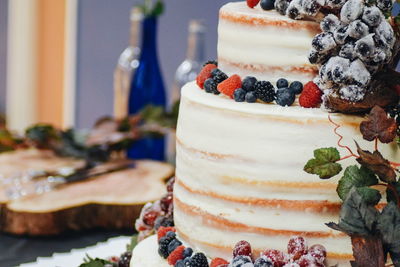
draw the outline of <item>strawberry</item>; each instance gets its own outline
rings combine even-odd
[[[196,82],[198,86],[202,89],[204,88],[204,83],[207,79],[212,77],[211,73],[212,71],[213,70],[217,68],[217,66],[213,64],[208,64],[206,65],[205,65],[198,75],[196,79]]]
[[[311,81],[306,84],[305,84],[302,92],[299,98],[299,102],[300,106],[307,108],[314,108],[320,106],[318,105],[322,102],[321,95],[322,97],[322,92],[314,82]]]
[[[173,231],[174,232],[176,231],[174,227],[166,227],[160,226],[157,232],[157,234],[158,240],[159,240],[166,235],[169,231]]]
[[[177,261],[183,259],[183,252],[185,248],[186,247],[182,246],[183,245],[179,246],[169,255],[167,259],[169,264],[173,266],[175,265]]]
[[[221,258],[215,258],[211,261],[210,266],[211,267],[219,267],[226,266],[230,263],[225,260]]]
[[[247,4],[250,8],[254,8],[260,1],[261,0],[247,0]]]
[[[218,83],[217,90],[220,92],[230,97],[231,98],[233,98],[234,91],[239,88],[241,88],[242,84],[240,76],[236,75],[233,75],[219,84]]]

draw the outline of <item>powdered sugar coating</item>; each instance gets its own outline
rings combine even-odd
[[[350,85],[340,88],[339,93],[341,98],[352,102],[356,102],[360,101],[364,98],[366,91],[366,89],[357,85]]]
[[[364,1],[360,0],[348,0],[343,6],[340,13],[340,17],[342,22],[348,24],[357,19],[363,14],[364,5]]]
[[[340,21],[338,17],[333,14],[328,14],[328,15],[324,17],[324,18],[320,23],[320,27],[322,31],[327,32],[333,32],[336,28],[340,26]]]
[[[366,86],[369,82],[371,78],[371,76],[370,74],[363,63],[360,59],[357,59],[350,64],[350,68],[348,70],[348,75],[352,78],[355,83],[361,86]]]
[[[348,31],[348,35],[353,38],[358,39],[363,37],[369,34],[369,27],[364,23],[360,20],[355,20],[349,24]]]
[[[372,7],[365,7],[364,10],[362,17],[363,22],[372,27],[379,25],[381,21],[382,17],[382,16],[381,12],[379,8],[375,6],[370,6]]]

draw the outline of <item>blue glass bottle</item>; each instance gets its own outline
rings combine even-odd
[[[135,114],[148,104],[166,107],[166,96],[165,89],[159,65],[157,53],[157,17],[153,16],[147,16],[142,23],[142,45],[139,66],[136,71],[132,80],[130,91],[128,110],[129,108],[129,114]],[[140,159],[144,158],[158,160],[164,160],[165,156],[165,138],[149,137],[136,142],[128,151],[128,158]]]

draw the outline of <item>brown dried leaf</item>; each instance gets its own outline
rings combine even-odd
[[[393,118],[389,118],[385,110],[378,106],[374,106],[374,107],[369,114],[367,120],[363,121],[360,125],[360,130],[362,134],[364,139],[368,141],[373,141],[376,137],[383,143],[389,143],[393,141],[396,136],[397,126],[396,122]]]
[[[357,151],[360,156],[357,160],[361,165],[369,169],[378,175],[378,176],[382,181],[387,182],[395,182],[396,180],[396,175],[395,171],[388,160],[385,159],[379,151],[375,151],[372,153],[368,151],[364,150],[362,150],[356,142],[357,147]]]

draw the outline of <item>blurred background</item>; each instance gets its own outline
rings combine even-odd
[[[75,126],[79,128],[91,127],[96,119],[104,115],[111,115],[113,111],[113,73],[120,54],[129,43],[130,15],[131,8],[142,1],[130,0],[0,0],[0,114],[7,114],[10,129],[21,130],[34,122],[45,122],[64,127]],[[202,19],[206,27],[205,48],[205,59],[216,59],[218,9],[228,0],[167,0],[165,12],[159,19],[158,40],[159,60],[167,93],[171,89],[176,69],[185,58],[187,49],[188,25],[190,19]]]

